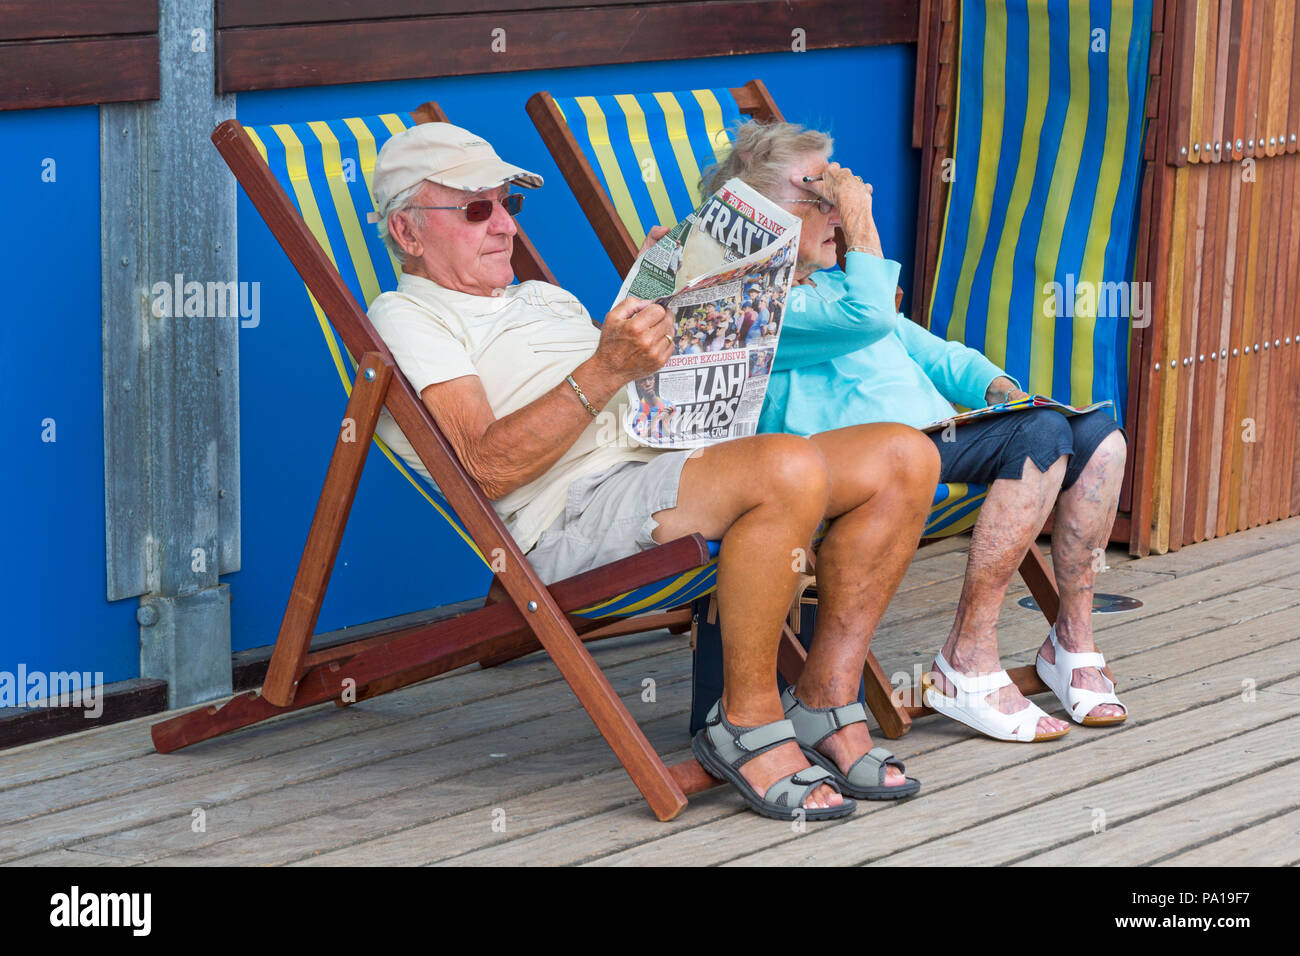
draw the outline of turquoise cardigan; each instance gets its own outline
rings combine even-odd
[[[812,284],[793,286],[782,315],[779,343],[758,428],[759,432],[784,432],[807,435],[851,425],[874,422],[897,422],[919,427],[953,416],[953,402],[969,408],[984,407],[987,388],[995,378],[1006,374],[976,350],[940,338],[895,311],[894,298],[900,267],[899,263],[861,252],[848,252],[844,271],[823,269],[812,276]]]

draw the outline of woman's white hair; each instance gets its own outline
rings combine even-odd
[[[410,257],[392,235],[388,227],[389,217],[395,213],[404,213],[409,217],[416,228],[424,228],[424,210],[412,207],[418,205],[418,196],[426,182],[421,181],[396,194],[389,202],[386,209],[380,211],[378,226],[380,236],[389,250],[403,267]]]
[[[833,148],[833,139],[828,134],[796,124],[784,122],[761,123],[751,120],[739,124],[734,130],[732,150],[722,161],[705,168],[700,183],[700,196],[709,196],[730,179],[739,178],[765,196],[773,196],[787,184],[787,171],[792,164],[811,153],[829,158]]]

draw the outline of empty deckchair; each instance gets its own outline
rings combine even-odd
[[[617,269],[626,275],[646,234],[653,225],[673,225],[698,205],[700,172],[730,151],[727,128],[743,115],[765,122],[784,119],[762,81],[756,79],[739,88],[556,98],[546,91],[532,95],[526,109]],[[921,543],[971,529],[988,487],[975,484],[939,485]],[[869,654],[864,677],[867,702],[886,736],[894,738],[908,731],[912,717],[930,712],[909,694],[895,694],[873,654]],[[1060,604],[1054,580],[1038,548],[1032,545],[1019,571],[1049,622],[1054,622]],[[1007,671],[1025,695],[1047,691],[1030,665]]]
[[[717,784],[692,759],[666,768],[578,638],[613,618],[682,606],[714,587],[716,547],[695,534],[548,586],[542,584],[483,493],[466,471],[368,320],[364,308],[383,288],[394,288],[398,269],[366,218],[374,210],[369,186],[376,154],[388,137],[413,123],[446,119],[432,102],[412,113],[248,128],[231,119],[214,130],[212,140],[306,284],[312,307],[349,395],[343,420],[355,423],[336,442],[263,687],[218,706],[205,707],[156,724],[151,731],[157,751],[165,753],[295,709],[342,698],[349,681],[358,700],[477,661],[505,659],[541,646],[546,650],[655,813],[665,821],[680,812],[688,794]],[[400,628],[341,645],[312,650],[310,642],[359,479],[380,415],[387,410],[434,480],[429,487],[376,438],[383,452],[457,529],[475,552],[501,556],[484,608],[449,620]],[[522,231],[516,238],[513,267],[519,279],[552,279]]]

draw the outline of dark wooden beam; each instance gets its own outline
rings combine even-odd
[[[462,13],[425,16],[221,28],[218,35],[218,88],[228,92],[686,58],[791,50],[794,29],[802,29],[807,50],[916,42],[918,27],[918,0],[705,0],[656,4],[603,4],[521,10],[516,0],[511,11]],[[496,30],[504,30],[504,52],[492,51]],[[381,12],[407,9],[406,4],[380,3]],[[236,12],[223,6],[223,17],[233,21]]]
[[[159,99],[159,50],[157,37],[152,35],[83,39],[0,42],[0,110],[24,109]]]
[[[0,41],[78,37],[94,37],[129,34],[155,34],[158,29],[158,0],[60,0],[52,3],[48,0],[4,0],[0,5]]]
[[[92,729],[161,712],[167,709],[167,685],[166,681],[138,678],[102,685],[97,691],[97,702],[102,699],[103,710],[98,717],[88,717],[84,707],[14,707],[0,708],[0,750],[54,737]]]

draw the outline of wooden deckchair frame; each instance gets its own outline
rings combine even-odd
[[[550,93],[540,91],[528,99],[526,109],[620,276],[628,274],[639,250]],[[869,652],[863,674],[867,703],[886,737],[897,738],[908,732],[913,718],[935,712],[921,702],[919,688],[894,689],[873,654]],[[1018,570],[1049,624],[1054,624],[1059,611],[1059,593],[1052,573],[1036,543],[1032,543]],[[741,113],[761,122],[784,121],[784,117],[762,80],[755,79],[740,87],[729,89]],[[1008,669],[1008,674],[1025,697],[1049,690],[1031,665]],[[782,667],[783,676],[792,683],[805,655],[802,646],[787,639],[783,645],[782,659],[794,666]],[[843,237],[837,232],[841,264],[843,260]],[[940,539],[921,539],[921,545]]]
[[[238,695],[223,705],[204,707],[153,725],[151,738],[161,754],[291,711],[329,700],[341,702],[347,689],[359,700],[484,659],[501,660],[543,647],[659,819],[672,820],[686,804],[686,795],[718,784],[692,759],[667,767],[652,747],[578,636],[599,629],[601,621],[578,618],[566,613],[708,563],[708,545],[700,535],[690,535],[551,585],[544,585],[405,377],[361,308],[238,120],[227,120],[211,134],[214,143],[352,355],[360,356],[344,419],[355,424],[355,435],[343,430],[335,445],[262,690]],[[401,628],[314,652],[309,646],[378,419],[386,406],[451,507],[482,553],[506,556],[483,608],[449,620]],[[523,233],[516,237],[513,264],[519,279],[555,280]],[[412,114],[419,123],[446,119],[437,104],[426,103]]]

